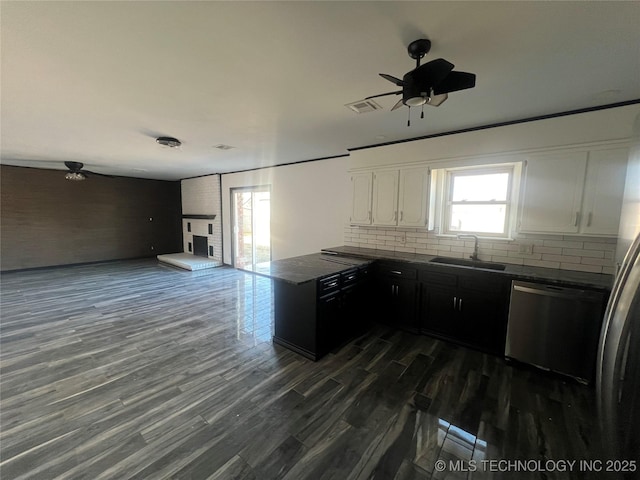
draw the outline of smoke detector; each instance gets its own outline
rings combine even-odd
[[[180,146],[181,146],[181,142],[177,139],[172,137],[158,137],[156,140],[157,143],[164,146],[167,146],[171,148],[176,148]]]

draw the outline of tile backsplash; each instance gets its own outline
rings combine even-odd
[[[486,261],[598,273],[614,274],[614,256],[617,238],[584,237],[565,235],[556,235],[518,234],[514,240],[488,239],[479,239],[479,259]],[[345,229],[344,244],[348,246],[461,258],[471,256],[474,248],[474,240],[440,235],[417,228],[353,226],[347,225]]]

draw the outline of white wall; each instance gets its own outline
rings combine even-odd
[[[349,162],[349,169],[369,168],[396,164],[455,159],[500,153],[521,152],[593,142],[628,139],[632,136],[634,119],[640,112],[640,104],[632,104],[627,106],[498,127],[457,134],[352,151]]]
[[[224,263],[231,264],[232,239],[231,234],[231,188],[271,185],[271,219],[272,259],[274,260],[317,252],[323,248],[342,245],[344,241],[344,226],[347,221],[350,207],[350,189],[346,157],[324,160],[222,175],[222,203]]]

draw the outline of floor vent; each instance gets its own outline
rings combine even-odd
[[[378,104],[372,100],[362,100],[344,105],[358,114],[371,112],[376,110],[380,110],[382,107]]]

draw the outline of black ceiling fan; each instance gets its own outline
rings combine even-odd
[[[114,178],[110,175],[102,174],[82,169],[84,168],[84,164],[80,162],[66,161],[64,163],[69,170],[64,177],[68,180],[77,181],[81,181],[86,179],[90,175],[97,175],[112,178]]]
[[[392,111],[404,105],[412,107],[428,105],[439,106],[448,98],[448,93],[475,87],[476,75],[472,73],[453,71],[454,65],[446,60],[441,58],[420,65],[420,61],[431,48],[431,40],[419,39],[410,43],[407,49],[409,56],[416,60],[416,68],[406,73],[401,80],[391,75],[380,73],[380,76],[402,88],[401,90],[375,95],[365,98],[370,99],[390,95],[398,95],[402,94],[402,98],[392,107]],[[424,118],[424,111],[420,117]]]

